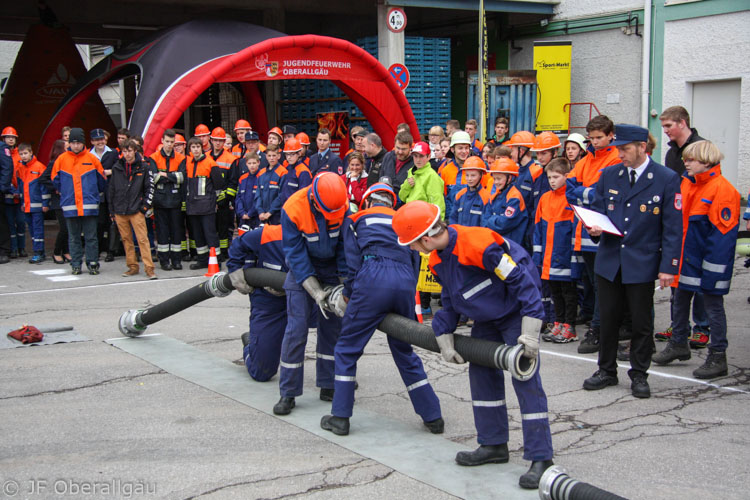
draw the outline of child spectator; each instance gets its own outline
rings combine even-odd
[[[29,262],[35,264],[40,264],[45,260],[44,240],[44,215],[49,209],[50,196],[46,187],[43,183],[41,178],[46,168],[33,154],[31,146],[23,142],[18,148],[20,161],[17,166],[16,177],[19,191],[22,197],[22,205],[28,227],[31,234],[34,254]]]
[[[509,157],[504,157],[495,160],[490,169],[490,173],[493,179],[493,184],[490,191],[490,198],[485,207],[482,219],[482,226],[487,227],[502,235],[504,239],[518,243],[522,241],[528,227],[528,215],[523,197],[514,184],[518,174],[518,166]]]
[[[133,232],[138,243],[146,275],[150,279],[156,279],[151,252],[151,247],[148,239],[145,214],[150,214],[152,210],[154,191],[153,179],[151,173],[150,163],[137,153],[139,148],[135,141],[131,139],[122,144],[122,156],[113,167],[108,188],[108,198],[110,213],[114,218],[118,228],[125,251],[128,270],[123,273],[122,277],[133,276],[140,271],[133,241]]]
[[[463,163],[462,172],[466,184],[465,187],[457,192],[452,204],[452,211],[450,215],[450,224],[457,224],[465,226],[480,226],[485,205],[489,202],[490,194],[483,186],[481,182],[483,177],[486,173],[486,167],[483,161],[477,156],[471,156]]]
[[[494,149],[491,144],[485,144],[482,150],[482,158],[485,162],[488,168],[495,161]]]
[[[280,224],[280,215],[282,205],[280,195],[286,181],[287,170],[279,163],[280,157],[280,149],[278,145],[274,144],[269,144],[266,149],[265,153],[269,166],[259,171],[256,182],[255,205],[261,223],[276,224]],[[275,135],[269,133],[269,138]]]
[[[568,136],[564,142],[564,153],[566,158],[575,166],[578,161],[583,158],[587,152],[586,150],[585,137],[582,135],[577,133],[573,133]]]
[[[440,140],[439,145],[439,149],[435,153],[435,157],[430,159],[431,166],[440,176],[442,170],[447,163],[451,159],[452,155],[450,151],[450,138],[445,137]]]
[[[190,266],[191,270],[208,268],[209,246],[220,251],[218,235],[215,224],[216,202],[217,195],[215,186],[223,186],[222,169],[208,156],[203,151],[202,141],[196,137],[192,137],[188,142],[190,154],[179,167],[186,184],[186,214],[190,223],[192,233],[196,246],[196,259]]]
[[[344,178],[350,203],[352,203],[358,208],[363,198],[362,197],[367,189],[368,175],[364,170],[364,156],[356,150],[348,156],[349,160],[348,169]]]
[[[254,204],[255,190],[255,186],[260,163],[260,158],[256,152],[250,152],[245,155],[244,160],[247,170],[240,176],[235,208],[238,227],[247,226],[249,230],[256,229],[259,225],[259,221],[257,211]]]
[[[442,127],[436,125],[430,128],[428,135],[429,144],[430,150],[430,159],[436,159],[441,148],[440,144],[443,138],[445,138],[445,134]]]
[[[507,146],[500,145],[495,147],[493,151],[494,157],[495,155],[495,160],[502,158],[512,159],[512,155],[511,148]]]
[[[614,137],[614,124],[606,115],[600,115],[591,119],[586,127],[587,132],[593,151],[589,151],[574,167],[568,175],[566,196],[570,204],[590,208],[593,201],[597,183],[604,168],[621,162],[616,147],[609,145]],[[597,285],[597,280],[594,270],[594,265],[598,244],[593,242],[579,220],[577,221],[574,233],[574,251],[582,253],[584,264],[584,286],[593,291],[593,304],[587,304],[592,311],[590,327],[578,348],[578,353],[593,353],[599,351],[599,342],[600,324]]]
[[[683,224],[683,242],[679,278],[673,282],[674,294],[672,307],[673,323],[672,337],[664,350],[653,356],[652,360],[662,366],[676,360],[687,360],[691,358],[691,351],[688,343],[690,306],[693,295],[701,292],[709,320],[711,336],[708,355],[704,364],[692,373],[698,379],[709,379],[728,375],[728,370],[726,358],[727,342],[727,327],[723,296],[729,293],[739,221],[740,195],[727,179],[722,176],[720,162],[723,156],[717,147],[709,141],[704,140],[689,144],[682,152],[686,171],[680,187]]]
[[[570,242],[575,224],[574,213],[568,204],[565,194],[566,190],[566,176],[571,169],[568,159],[558,158],[549,162],[545,169],[551,189],[540,197],[536,212],[533,245],[533,258],[536,265],[541,268],[541,279],[547,281],[550,288],[555,311],[555,321],[552,330],[542,336],[543,340],[564,343],[578,340],[575,329],[575,322],[577,310],[577,292],[575,280],[579,277],[580,271],[574,256]]]

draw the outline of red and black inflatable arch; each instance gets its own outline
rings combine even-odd
[[[71,121],[86,100],[102,86],[132,75],[140,75],[140,85],[129,122],[130,131],[143,136],[145,153],[149,154],[155,150],[165,129],[172,127],[195,99],[212,84],[218,82],[241,82],[246,97],[248,120],[262,136],[268,129],[265,108],[257,83],[252,82],[288,79],[324,79],[333,81],[361,110],[388,150],[392,147],[397,125],[403,122],[408,123],[415,138],[420,133],[407,99],[383,66],[364,50],[345,40],[315,35],[288,36],[266,28],[241,22],[211,20],[189,22],[156,34],[141,42],[122,48],[101,61],[82,78],[61,103],[45,129],[40,145],[39,158],[47,158],[54,140],[59,138],[59,130]]]

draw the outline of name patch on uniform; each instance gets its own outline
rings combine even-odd
[[[674,208],[677,210],[681,210],[682,206],[682,200],[681,193],[676,193],[675,195],[674,204]]]
[[[505,215],[507,217],[512,217],[514,214],[515,213],[515,209],[514,208],[509,206],[509,207],[506,208]]]
[[[618,193],[618,191],[613,189],[609,189],[608,193],[609,192],[611,194],[617,195]]]

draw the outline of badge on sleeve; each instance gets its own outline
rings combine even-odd
[[[610,203],[607,208],[608,211],[614,211],[614,204]]]
[[[657,195],[656,194],[653,198],[653,202],[658,203],[660,201],[660,197]]]
[[[10,157],[11,155],[9,148],[5,147],[4,149],[5,155]]]
[[[676,193],[675,196],[674,203],[674,207],[677,211],[682,209],[682,200],[681,193]]]
[[[660,213],[660,209],[657,205],[655,208],[654,206],[653,213],[654,215],[658,215]]]
[[[730,208],[728,207],[724,207],[721,211],[721,217],[725,222],[729,222],[731,220],[732,212]]]
[[[513,216],[515,212],[515,210],[514,208],[509,206],[510,207],[507,207],[504,215],[509,218]]]

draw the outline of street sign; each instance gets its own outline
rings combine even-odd
[[[388,70],[390,74],[394,79],[401,90],[406,90],[410,81],[410,77],[408,69],[402,64],[398,63],[395,63],[390,66]]]
[[[392,8],[388,11],[387,18],[387,23],[388,29],[392,32],[397,33],[401,32],[405,29],[407,22],[406,14],[403,9],[399,8]]]

